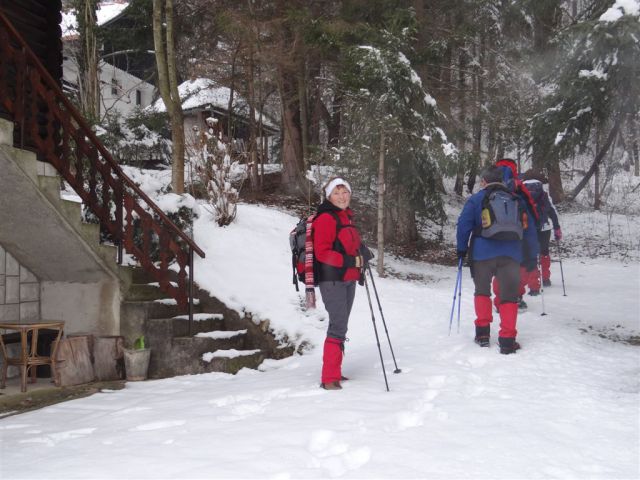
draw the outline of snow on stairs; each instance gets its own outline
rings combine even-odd
[[[268,322],[255,323],[250,316],[242,317],[206,292],[196,288],[196,300],[194,317],[190,333],[188,315],[178,315],[177,306],[167,299],[163,299],[156,283],[133,283],[130,287],[123,308],[130,317],[137,317],[139,331],[145,335],[146,344],[152,349],[149,371],[149,378],[163,378],[179,375],[215,372],[236,373],[243,368],[256,368],[267,358],[283,358],[294,354],[294,348],[287,345],[281,345],[268,330]],[[133,282],[141,282],[143,278],[134,272]]]

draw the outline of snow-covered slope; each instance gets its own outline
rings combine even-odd
[[[460,330],[454,314],[452,333],[448,334],[455,269],[403,261],[391,261],[389,268],[408,281],[393,277],[375,279],[400,373],[393,374],[394,365],[374,297],[374,311],[391,392],[386,391],[365,288],[358,288],[347,343],[344,373],[351,378],[339,393],[318,389],[322,349],[309,349],[305,355],[264,363],[262,372],[243,370],[238,375],[210,374],[128,384],[123,391],[106,392],[0,420],[0,478],[420,478],[588,478],[593,479],[638,478],[640,349],[614,339],[640,334],[639,264],[593,259],[567,259],[563,263],[567,295],[563,297],[558,263],[552,265],[553,286],[545,292],[543,317],[541,297],[528,298],[530,309],[519,317],[518,330],[523,349],[510,357],[498,354],[494,338],[488,350],[473,345],[473,292],[468,270],[464,271]],[[301,296],[292,287],[287,235],[297,219],[281,212],[257,206],[240,205],[237,222],[225,229],[213,225],[203,213],[195,228],[196,239],[208,255],[195,266],[199,283],[236,308],[245,308],[260,318],[269,318],[273,327],[298,343],[306,340],[316,348],[323,340],[326,327],[323,310],[307,316],[299,308]],[[37,448],[38,463],[33,461],[33,447]]]

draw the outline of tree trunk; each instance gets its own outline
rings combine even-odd
[[[84,116],[92,123],[100,121],[100,92],[98,74],[98,54],[96,34],[96,18],[97,0],[77,0],[76,5],[81,47],[80,51],[79,66],[80,76],[79,80],[80,100]]]
[[[175,61],[176,57],[173,26],[174,22],[173,5],[173,0],[153,0],[153,30],[155,54],[158,73],[158,83],[161,96],[167,109],[171,124],[173,146],[172,159],[172,188],[174,193],[179,194],[184,193],[184,160],[185,142],[183,114],[178,90],[177,71]],[[163,19],[166,26],[163,29]]]
[[[307,63],[309,71],[307,78],[311,95],[308,101],[310,112],[308,113],[309,121],[308,129],[309,127],[308,143],[309,145],[316,146],[320,144],[320,125],[322,118],[322,96],[320,87],[317,80],[321,73],[321,69],[320,62],[307,59]]]
[[[632,143],[631,144],[632,156],[634,164],[634,176],[640,176],[640,164],[639,145],[637,133],[637,127],[636,118],[632,116],[629,121],[629,127],[631,134]]]
[[[601,206],[601,202],[600,181],[600,170],[599,166],[595,168],[594,175],[594,210],[600,210]]]
[[[251,188],[252,192],[257,192],[260,188],[258,175],[257,160],[257,151],[255,111],[255,104],[254,59],[253,42],[249,40],[248,76],[247,80],[248,86],[249,120],[249,130],[250,134],[249,145],[249,153],[248,170]]]
[[[231,66],[230,85],[230,93],[228,102],[227,107],[227,142],[233,146],[234,133],[233,128],[233,105],[235,93],[236,65],[238,53],[239,53],[241,44],[239,41],[233,53]]]
[[[459,195],[463,194],[464,176],[466,168],[465,162],[467,157],[465,152],[466,146],[466,103],[465,80],[465,71],[467,63],[466,54],[462,45],[459,51],[458,93],[458,127],[459,131],[458,138],[459,151],[461,155],[459,157],[454,190]]]
[[[392,223],[395,223],[394,233],[393,237],[396,244],[401,245],[407,245],[416,241],[418,237],[415,215],[415,210],[411,204],[410,198],[408,197],[406,189],[398,188],[397,204],[394,209],[394,215],[391,217]]]
[[[589,181],[604,158],[607,152],[613,143],[620,128],[622,120],[622,116],[620,113],[615,119],[614,124],[605,142],[602,147],[598,152],[589,170],[571,193],[567,195],[567,199],[572,200],[576,198]],[[552,199],[556,202],[556,200],[552,195]]]
[[[302,136],[300,122],[299,96],[297,90],[297,73],[287,71],[280,65],[278,75],[282,114],[283,135],[282,150],[282,162],[283,166],[282,181],[283,190],[290,194],[305,194],[304,183],[304,170],[302,146]]]
[[[308,123],[307,92],[306,71],[306,67],[304,58],[303,56],[300,60],[298,75],[298,88],[300,111],[300,122],[302,146],[302,153],[303,155],[302,162],[306,170],[309,152],[308,149],[308,136],[309,128]]]
[[[467,183],[468,192],[473,194],[481,153],[483,116],[484,92],[483,67],[485,63],[485,38],[482,34],[479,39],[479,58],[474,67],[474,75],[473,79],[474,83],[475,100],[473,126],[473,156],[469,173],[469,177]]]
[[[378,248],[377,271],[379,277],[385,277],[384,268],[384,205],[385,183],[385,168],[384,164],[385,160],[385,133],[383,128],[381,128],[380,135],[380,147],[378,173],[378,182],[377,186],[378,192],[377,221],[377,244]]]

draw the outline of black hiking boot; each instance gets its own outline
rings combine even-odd
[[[530,290],[529,293],[530,296],[536,296],[540,295],[540,291],[538,290]]]
[[[544,287],[550,287],[551,285],[552,284],[550,279],[543,279],[543,281],[542,283]]]
[[[476,334],[474,340],[475,343],[481,347],[489,347],[490,331],[490,327],[476,327]]]
[[[516,342],[514,338],[499,337],[499,341],[500,351],[501,354],[512,354],[521,348],[520,343]]]
[[[523,297],[518,297],[518,309],[522,310],[527,309],[528,305],[527,304],[522,298]]]

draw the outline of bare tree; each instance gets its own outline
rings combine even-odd
[[[153,31],[159,90],[167,111],[171,125],[173,146],[172,163],[172,188],[174,192],[180,194],[184,193],[184,160],[185,144],[183,112],[178,91],[178,80],[175,60],[176,56],[174,36],[174,11],[173,0],[153,0]]]
[[[377,272],[380,277],[384,277],[384,205],[385,183],[385,133],[384,128],[380,128],[380,146],[378,172],[378,177],[377,188],[378,192],[377,219],[377,243],[378,249]]]
[[[566,196],[567,199],[572,200],[576,198],[589,181],[599,167],[609,149],[613,144],[618,132],[621,127],[622,119],[622,115],[619,115],[615,120],[613,125],[603,145],[599,149],[591,166],[584,177],[576,186],[571,193]]]
[[[97,19],[96,21],[97,0],[76,0],[74,4],[77,14],[80,42],[78,55],[79,73],[78,83],[81,107],[85,116],[93,122],[97,121],[99,116],[100,92],[98,76],[98,55],[96,33]]]

